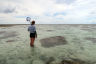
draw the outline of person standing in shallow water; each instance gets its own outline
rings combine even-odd
[[[28,27],[28,31],[30,32],[30,46],[33,47],[34,47],[34,42],[36,37],[37,39],[37,34],[35,25],[35,21],[34,20],[30,23],[32,24]]]

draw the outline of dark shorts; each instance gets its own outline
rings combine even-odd
[[[30,38],[35,38],[36,33],[30,33]]]

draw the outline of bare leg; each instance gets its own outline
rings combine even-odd
[[[31,42],[30,41],[30,46],[34,46],[34,42],[35,38],[30,38]]]

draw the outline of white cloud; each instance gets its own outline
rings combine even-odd
[[[95,13],[96,9],[96,1],[94,0],[4,0],[0,1],[0,23],[5,23],[3,22],[10,23],[22,23],[24,22],[25,24],[25,17],[28,16],[32,17],[33,18],[34,16],[39,17],[38,20],[36,19],[38,22],[36,23],[54,23],[52,24],[57,23],[55,24],[62,23],[91,23],[91,20],[95,20],[96,14],[95,15],[96,11]],[[58,14],[55,16],[56,15],[53,15],[57,13],[65,13],[65,15],[63,14]],[[90,17],[90,21],[89,19]]]

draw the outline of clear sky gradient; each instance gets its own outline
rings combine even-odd
[[[36,20],[36,24],[96,24],[96,0],[0,0],[0,24],[27,24],[28,22],[26,21],[26,17],[31,17],[32,20]]]

